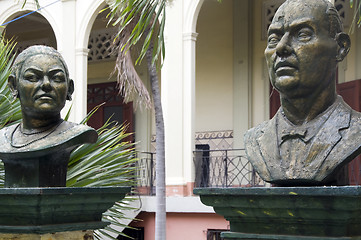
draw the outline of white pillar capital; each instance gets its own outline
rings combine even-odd
[[[85,56],[87,57],[89,53],[90,50],[87,48],[77,48],[76,51],[76,56]]]
[[[192,41],[196,41],[198,36],[198,33],[194,32],[189,32],[187,33],[183,33],[183,40],[186,41],[190,41],[188,40]]]

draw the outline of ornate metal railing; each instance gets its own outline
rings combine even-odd
[[[234,149],[230,150],[198,150],[194,151],[195,177],[195,187],[240,187],[261,186],[265,185],[264,181],[260,178],[246,158],[244,149]],[[136,178],[137,193],[141,195],[155,195],[156,178],[155,177],[155,158],[156,154],[152,152],[138,152],[137,173],[136,171],[137,180]]]
[[[261,186],[265,185],[264,181],[260,178],[251,165],[246,157],[244,149],[233,149],[231,150],[198,150],[194,151],[194,162],[196,171],[195,178],[195,187],[240,187]]]
[[[136,171],[137,179],[137,192],[141,195],[155,195],[155,153],[149,152],[138,152],[137,156],[139,160],[137,161],[136,165],[137,173]]]

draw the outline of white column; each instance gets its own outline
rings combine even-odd
[[[183,154],[186,154],[183,144],[183,131],[185,128],[183,120],[183,112],[185,108],[183,105],[184,92],[183,79],[183,58],[182,21],[178,20],[182,18],[182,13],[183,1],[173,1],[167,8],[167,19],[165,29],[165,36],[166,52],[165,61],[162,69],[161,82],[161,90],[165,124],[165,145],[166,167],[166,185],[184,185],[183,159]]]
[[[235,149],[239,149],[244,147],[243,139],[243,135],[250,126],[251,124],[251,100],[250,94],[251,90],[250,65],[251,67],[250,49],[252,49],[250,40],[251,32],[249,28],[249,12],[251,12],[249,6],[249,0],[245,1],[234,1],[233,12],[233,31],[234,35],[233,40],[234,43],[233,58],[233,129],[234,140],[233,147]]]
[[[183,132],[184,160],[184,176],[186,182],[194,182],[194,178],[195,170],[193,159],[193,152],[195,148],[195,106],[195,90],[196,68],[196,40],[199,33],[192,32],[190,33],[184,33],[183,36],[184,56],[183,65],[184,65],[183,69],[184,75],[183,79],[184,85],[184,91],[183,102],[184,106],[183,115],[183,125],[184,123]]]
[[[75,85],[75,91],[72,111],[74,120],[74,122],[79,123],[86,116],[87,112],[87,74],[88,62],[88,58],[89,48],[76,48],[76,55],[75,59],[76,63],[76,73],[74,81]]]
[[[76,78],[76,73],[77,69],[76,62],[75,43],[76,37],[76,0],[62,0],[61,8],[58,9],[61,11],[62,17],[62,22],[60,38],[57,42],[57,48],[64,58],[68,66],[69,70],[70,78],[74,80],[75,84],[75,91],[73,95],[73,100],[71,103],[67,102],[65,109],[61,112],[64,117],[71,104],[72,105],[72,109],[69,120],[75,122],[79,122],[79,118],[84,117],[84,116],[78,117],[82,113],[79,110],[78,102],[82,96],[79,97],[79,91],[81,91],[78,82]]]

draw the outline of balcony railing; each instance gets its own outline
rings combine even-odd
[[[139,160],[137,162],[137,190],[140,195],[155,195],[155,153],[149,152],[139,152],[138,155]]]
[[[194,162],[196,171],[195,178],[195,187],[241,187],[264,186],[265,182],[260,178],[251,165],[246,157],[245,150],[243,149],[233,149],[231,150],[198,150],[194,151]]]
[[[265,185],[264,181],[260,178],[246,158],[244,149],[235,149],[231,150],[198,150],[194,151],[195,177],[195,187],[240,187],[261,186]],[[156,178],[155,177],[155,158],[156,154],[151,152],[138,152],[137,173],[137,186],[138,194],[143,195],[155,195]]]

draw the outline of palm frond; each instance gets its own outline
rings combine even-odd
[[[11,72],[11,66],[14,59],[13,51],[16,44],[12,40],[8,41],[0,38],[0,129],[6,125],[18,122],[21,118],[21,111],[20,104],[19,100],[14,98],[10,90],[7,85],[7,80]]]
[[[152,62],[156,62],[160,56],[164,58],[164,40],[163,34],[160,33],[164,30],[165,20],[165,12],[166,0],[108,0],[109,6],[111,13],[109,17],[113,25],[119,25],[120,29],[117,36],[121,36],[124,31],[130,31],[127,29],[131,29],[129,39],[128,37],[126,42],[121,49],[127,51],[130,47],[134,46],[143,39],[142,49],[136,61],[137,64],[143,60],[150,41],[154,41],[154,45],[159,47],[155,47],[156,49]],[[162,18],[159,28],[156,26],[158,22]]]
[[[100,186],[132,185],[132,180],[134,177],[134,164],[137,160],[134,153],[133,143],[124,142],[124,139],[129,136],[125,126],[111,126],[113,122],[108,122],[103,126],[97,130],[99,135],[97,142],[93,144],[82,145],[74,150],[71,155],[68,166],[67,181],[67,187]]]
[[[135,106],[142,104],[148,108],[152,106],[150,95],[146,87],[135,70],[135,65],[140,64],[144,57],[151,41],[155,45],[152,62],[163,59],[165,51],[164,42],[165,10],[167,0],[108,0],[110,12],[109,17],[109,23],[115,26],[119,26],[119,30],[116,37],[120,42],[117,50],[118,54],[114,73],[117,72],[117,78],[120,92],[124,97],[125,101],[135,101]],[[133,49],[140,44],[140,50],[136,58],[134,63],[130,52],[134,53]]]
[[[98,230],[94,232],[94,234],[95,238],[100,239],[104,239],[104,237],[110,238],[113,239],[117,239],[114,237],[119,235],[129,237],[123,233],[120,229],[127,228],[133,228],[123,223],[126,222],[123,220],[128,220],[128,222],[135,220],[128,217],[124,214],[130,211],[136,211],[140,209],[131,206],[130,203],[136,200],[137,199],[131,196],[127,196],[123,201],[117,203],[104,214],[103,215],[103,220],[111,223],[112,224],[108,226],[103,229]]]
[[[112,74],[117,74],[117,79],[119,92],[124,98],[124,102],[129,102],[133,101],[135,103],[134,106],[143,105],[147,108],[151,108],[152,105],[150,96],[148,91],[142,80],[139,76],[135,68],[133,60],[130,51],[120,50],[121,46],[124,46],[126,40],[130,33],[124,32],[120,40],[120,46],[117,46],[118,50],[118,54],[114,70]]]
[[[26,0],[18,0],[18,3],[21,3],[22,1],[22,8],[24,8],[24,7],[28,1]],[[38,0],[32,0],[32,2],[34,2],[37,8],[40,8],[40,5]]]
[[[18,122],[21,118],[21,111],[20,104],[19,100],[14,99],[10,90],[7,85],[7,80],[11,72],[10,68],[13,62],[14,58],[12,54],[14,48],[16,44],[12,41],[7,41],[0,37],[0,128],[10,124]],[[0,163],[0,186],[4,186],[5,177],[5,173],[2,161]]]
[[[359,27],[361,26],[361,1],[359,0],[350,0],[350,7],[355,9],[354,10],[353,17],[351,25],[349,32],[350,34],[354,32],[356,26]]]
[[[67,187],[77,187],[114,186],[135,186],[135,164],[137,160],[134,148],[134,144],[129,142],[124,141],[130,134],[125,132],[127,127],[123,125],[119,126],[109,120],[97,131],[99,135],[97,142],[93,144],[82,145],[75,149],[71,154],[68,166],[67,183]],[[103,239],[103,235],[109,238],[114,239],[122,233],[116,229],[122,229],[127,226],[122,223],[128,217],[124,215],[124,210],[134,210],[128,203],[134,201],[133,197],[129,196],[121,201],[116,203],[113,207],[103,214],[103,220],[110,222],[112,224],[104,229],[96,230],[93,235],[97,239]],[[91,111],[83,121],[85,123],[91,116],[97,108]]]

